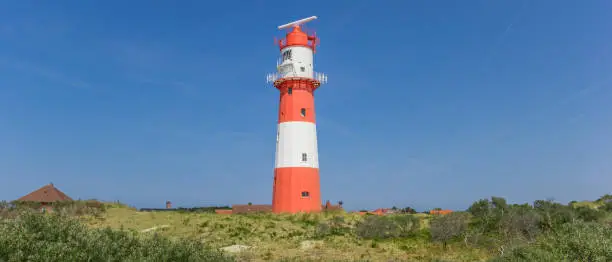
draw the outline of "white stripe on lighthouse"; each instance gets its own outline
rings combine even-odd
[[[317,168],[319,167],[316,129],[316,125],[310,122],[296,121],[289,122],[283,122],[278,125],[278,132],[276,153],[275,168],[296,167],[306,167]]]

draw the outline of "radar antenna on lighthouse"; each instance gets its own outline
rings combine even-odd
[[[300,26],[303,24],[316,19],[318,18],[316,16],[312,16],[307,18],[302,19],[292,22],[279,26],[278,27],[279,30],[285,29],[286,28]]]

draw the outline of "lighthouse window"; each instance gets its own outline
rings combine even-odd
[[[300,67],[301,72],[305,72],[305,67]]]
[[[308,153],[302,153],[302,162],[307,162],[308,159],[307,154]]]
[[[305,108],[301,108],[301,109],[300,113],[302,117],[305,117],[306,115],[306,109]]]
[[[309,196],[309,192],[307,191],[303,191],[302,193],[301,191],[301,196],[304,198],[308,198]]]
[[[292,88],[290,87],[289,86],[287,94],[288,93],[290,96],[292,93]]]
[[[291,51],[293,50],[290,50],[292,49],[288,50],[284,52],[283,51],[282,57],[282,61],[289,60],[290,60],[292,56],[292,52]]]

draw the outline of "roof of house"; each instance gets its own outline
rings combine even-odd
[[[47,203],[59,201],[71,201],[72,199],[64,193],[58,189],[51,183],[44,186],[18,199],[18,201],[46,202]]]
[[[429,213],[432,214],[438,214],[442,215],[451,213],[454,211],[450,210],[430,210]]]
[[[323,211],[334,211],[343,210],[342,205],[340,204],[336,205],[332,205],[328,199],[324,205],[321,205]]]
[[[232,213],[235,214],[243,213],[262,212],[271,212],[272,210],[272,205],[232,205]]]

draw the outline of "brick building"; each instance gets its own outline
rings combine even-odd
[[[54,186],[52,182],[18,199],[17,201],[29,202],[33,202],[40,203],[40,212],[52,212],[52,203],[60,201],[72,201],[73,199]]]

